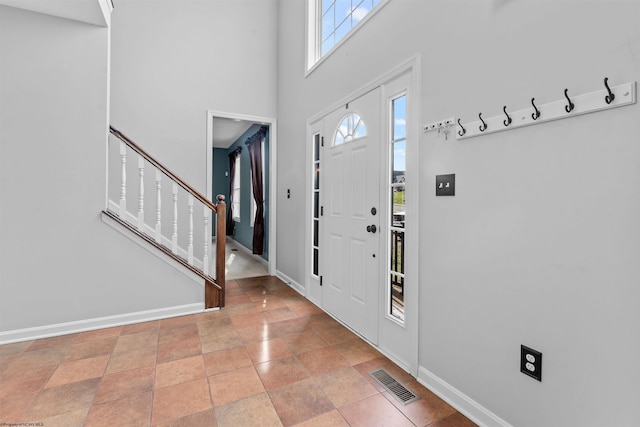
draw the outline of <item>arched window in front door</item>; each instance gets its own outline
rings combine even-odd
[[[366,136],[367,132],[366,126],[361,116],[356,113],[351,112],[345,116],[336,130],[333,145],[338,145]]]

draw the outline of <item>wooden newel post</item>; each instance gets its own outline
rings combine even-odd
[[[226,210],[225,195],[217,195],[217,220],[216,243],[216,282],[221,288],[219,305],[221,309],[225,304],[226,256]]]

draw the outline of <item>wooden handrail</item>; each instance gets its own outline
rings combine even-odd
[[[210,208],[213,212],[217,212],[217,207],[205,197],[179,177],[172,172],[165,166],[150,155],[125,135],[110,125],[110,133],[115,136],[140,155],[179,185],[203,204]]]

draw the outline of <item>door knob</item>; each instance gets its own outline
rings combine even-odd
[[[367,232],[376,233],[377,229],[376,225],[370,225],[366,227]]]

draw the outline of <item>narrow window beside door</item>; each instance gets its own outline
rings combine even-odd
[[[312,168],[314,176],[313,181],[313,193],[312,208],[313,216],[312,220],[313,224],[312,233],[313,238],[312,245],[312,274],[317,277],[319,274],[319,240],[320,218],[320,153],[320,135],[316,133],[313,137],[313,168]]]
[[[405,190],[406,158],[406,94],[391,100],[390,147],[391,162],[390,187],[391,193],[390,208],[390,257],[388,289],[388,314],[399,321],[404,322],[404,298],[405,270],[404,266],[405,258],[404,248],[405,226]]]

